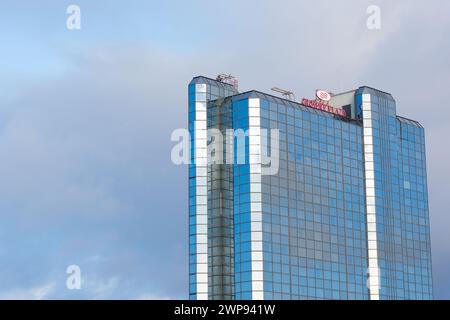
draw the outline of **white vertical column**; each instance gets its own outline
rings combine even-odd
[[[368,254],[368,283],[370,298],[372,300],[379,300],[380,281],[380,277],[378,261],[377,236],[376,207],[375,179],[374,160],[373,133],[371,97],[369,94],[363,94],[362,99],[363,121],[363,135],[364,153],[365,175],[366,214],[367,226]]]
[[[196,257],[197,259],[196,264],[197,272],[196,276],[197,282],[197,300],[208,300],[208,213],[207,206],[208,202],[207,197],[207,113],[206,90],[206,84],[196,84],[195,117],[194,125],[195,143],[196,186]]]
[[[250,177],[250,195],[251,243],[251,264],[252,286],[252,300],[260,300],[264,299],[263,276],[263,252],[262,221],[261,166],[261,138],[260,115],[260,100],[253,98],[249,100],[249,155]]]

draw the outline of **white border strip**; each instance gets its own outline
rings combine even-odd
[[[208,300],[208,213],[207,206],[208,202],[207,187],[207,117],[206,84],[195,84],[195,91],[196,96],[195,105],[195,119],[194,123],[195,145],[196,188],[196,269],[197,300]],[[197,100],[197,93],[206,97],[203,100]]]
[[[260,115],[260,99],[252,98],[249,101],[249,154],[250,176],[250,194],[251,244],[251,265],[252,287],[252,300],[264,300],[263,266],[263,262],[262,211],[261,176],[261,138]]]
[[[375,179],[373,137],[371,94],[362,94],[363,125],[364,162],[365,168],[365,184],[366,206],[367,232],[368,256],[368,284],[370,300],[379,300],[380,280],[380,274],[378,262],[377,235],[376,208]]]

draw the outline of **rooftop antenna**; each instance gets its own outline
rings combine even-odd
[[[230,74],[226,74],[222,73],[223,74],[219,74],[216,78],[216,80],[220,82],[229,84],[233,86],[237,91],[238,87],[238,81],[235,77]]]
[[[295,101],[295,94],[291,91],[282,89],[277,87],[272,87],[271,90],[281,94],[284,98],[293,101]]]

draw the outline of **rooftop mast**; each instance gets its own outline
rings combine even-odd
[[[289,100],[294,101],[296,100],[295,95],[292,91],[282,89],[277,87],[272,87],[271,90],[281,94],[284,98]]]

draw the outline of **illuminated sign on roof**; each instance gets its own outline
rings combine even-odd
[[[331,106],[318,101],[308,100],[310,99],[303,98],[301,103],[306,106],[309,107],[334,114],[340,116],[345,117],[347,116],[346,111],[342,109],[338,109]]]
[[[319,100],[323,101],[328,102],[331,100],[331,94],[328,92],[324,90],[316,90],[316,96]]]

